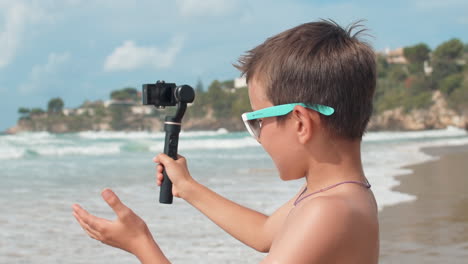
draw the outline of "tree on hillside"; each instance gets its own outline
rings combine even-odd
[[[221,83],[221,88],[225,89],[229,89],[234,88],[234,80],[227,80],[222,82]]]
[[[458,39],[454,38],[439,45],[433,53],[434,59],[443,60],[447,60],[452,61],[457,59],[461,57],[463,53],[464,47],[463,43]]]
[[[59,97],[55,98],[52,98],[48,103],[48,113],[51,114],[61,114],[64,106],[64,104],[63,100]]]
[[[439,90],[448,95],[449,95],[461,86],[463,81],[463,75],[461,74],[452,74],[448,76],[440,81],[440,85]]]
[[[242,88],[236,89],[234,100],[232,106],[232,110],[231,110],[233,118],[238,117],[239,119],[243,112],[244,113],[251,111],[250,101],[249,100],[248,94],[248,90],[247,86]]]
[[[424,68],[423,69],[424,61],[428,61],[429,57],[430,49],[425,43],[421,43],[416,45],[407,47],[404,48],[404,57],[408,60],[409,64],[409,68],[410,72],[423,72]]]
[[[377,55],[376,63],[377,75],[378,78],[385,78],[387,74],[389,65],[385,57],[381,55]]]
[[[29,117],[31,110],[27,108],[21,107],[18,109],[18,113],[21,115],[20,119],[23,119]]]
[[[218,80],[214,80],[209,87],[207,95],[208,104],[212,106],[213,111],[216,118],[227,118],[231,116],[231,109],[233,101],[233,94],[227,92],[223,87],[223,83],[219,82]]]
[[[454,108],[460,112],[465,112],[463,113],[468,114],[468,80],[464,80],[464,82],[458,88],[453,91],[452,92],[448,97],[450,106],[454,107]]]
[[[462,58],[464,47],[463,43],[458,39],[452,39],[445,42],[438,46],[433,53],[432,60],[433,72],[432,76],[434,81],[440,89],[450,83],[451,89],[444,89],[453,91],[455,88],[451,87],[456,83],[460,83],[451,75],[457,75],[461,73],[463,69],[462,65],[459,64],[459,60]]]
[[[112,100],[124,101],[126,100],[137,101],[139,100],[138,96],[138,92],[135,88],[131,87],[126,87],[122,89],[114,91],[112,91],[110,96]]]
[[[39,108],[32,108],[30,114],[30,116],[41,115],[45,113],[45,111],[43,109]]]

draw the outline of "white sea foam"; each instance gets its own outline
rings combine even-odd
[[[148,132],[144,131],[140,132],[125,132],[103,131],[87,131],[85,132],[81,132],[77,133],[80,138],[91,139],[129,139],[127,140],[134,139],[165,139],[165,132]],[[181,136],[186,137],[199,137],[214,136],[223,135],[229,133],[226,129],[221,128],[216,131],[181,131]]]
[[[260,145],[255,140],[250,137],[242,137],[244,138],[222,139],[185,139],[181,138],[179,144],[179,150],[183,151],[186,150],[192,150],[225,149],[236,149],[248,147],[257,147]],[[150,148],[150,152],[160,152],[164,147],[164,142],[155,142]]]
[[[363,142],[369,142],[390,141],[415,140],[420,140],[434,138],[441,138],[461,136],[466,136],[467,132],[463,129],[458,128],[454,127],[447,127],[446,129],[434,130],[412,131],[401,131],[395,132],[391,131],[373,132],[366,133],[363,138]]]
[[[20,149],[15,147],[12,147],[4,145],[0,145],[0,160],[17,159],[23,157],[24,153],[24,149]]]
[[[413,171],[405,167],[418,164],[437,159],[438,158],[429,155],[421,151],[421,148],[447,146],[456,146],[468,144],[468,138],[465,131],[450,128],[446,130],[410,132],[400,132],[406,135],[397,135],[387,132],[387,136],[383,140],[391,138],[392,140],[396,138],[402,139],[406,139],[410,138],[419,140],[426,137],[426,141],[414,141],[393,143],[383,146],[368,147],[363,152],[363,159],[365,171],[370,181],[374,183],[374,191],[380,210],[385,206],[392,205],[417,199],[417,197],[391,190],[400,183],[396,178],[396,176],[409,174]],[[422,137],[415,137],[419,134]],[[460,136],[460,138],[450,138]]]
[[[242,137],[244,138],[226,139],[220,139],[212,140],[214,139],[200,140],[187,140],[181,142],[181,150],[196,149],[235,149],[247,147],[255,147],[259,146],[258,142],[250,137]]]
[[[115,154],[120,152],[121,144],[100,144],[102,145],[84,146],[72,146],[58,147],[54,146],[48,147],[43,147],[33,150],[42,156],[54,156],[77,155],[86,155],[93,156],[107,154]]]
[[[137,139],[164,138],[165,136],[163,132],[120,132],[98,131],[99,132],[91,131],[87,131],[85,132],[79,132],[78,135],[80,138],[91,139]]]
[[[427,155],[420,151],[418,146],[410,145],[395,145],[393,146],[389,146],[384,150],[380,148],[370,149],[363,151],[363,160],[365,173],[373,187],[372,187],[380,210],[386,206],[414,200],[415,196],[395,191],[391,189],[401,183],[396,178],[396,176],[412,173],[412,171],[403,167],[410,165],[427,161],[433,159],[433,157]]]
[[[194,137],[211,136],[215,136],[227,134],[229,133],[229,131],[223,128],[221,128],[215,131],[182,131],[181,134],[182,135],[186,137]]]

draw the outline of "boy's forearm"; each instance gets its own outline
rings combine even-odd
[[[254,210],[245,207],[231,201],[223,197],[204,186],[198,183],[193,183],[188,190],[184,192],[182,198],[188,202],[204,214],[220,227],[231,235],[245,244],[259,251],[265,252],[269,249],[271,242],[265,234],[265,226],[268,216]]]
[[[142,264],[167,264],[171,262],[165,257],[165,256],[159,247],[153,239],[154,238],[150,237],[147,239],[138,245],[140,246],[134,251],[136,252],[132,252],[139,260]]]

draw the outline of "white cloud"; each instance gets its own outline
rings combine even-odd
[[[197,0],[176,0],[179,11],[182,16],[219,16],[224,15],[230,12],[235,9],[236,5],[236,1],[228,0],[205,0],[201,1]]]
[[[24,30],[27,18],[27,8],[22,4],[18,4],[9,8],[6,13],[5,18],[4,30],[0,34],[0,68],[7,66],[13,58],[16,52],[17,47],[20,42],[20,38]]]
[[[41,8],[30,5],[20,2],[11,2],[7,3],[2,3],[1,7],[4,11],[4,18],[2,22],[0,19],[0,69],[11,63],[16,54],[18,48],[21,44],[22,38],[25,32],[27,25],[41,20],[45,17]]]
[[[150,67],[158,69],[161,68],[169,68],[174,62],[175,58],[182,48],[184,39],[179,37],[173,39],[167,50],[163,50],[157,47],[147,47],[137,46],[133,41],[129,40],[125,41],[122,46],[117,47],[106,59],[104,66],[104,71],[128,71],[140,68]]]
[[[48,59],[46,63],[41,65],[37,65],[33,67],[28,77],[27,81],[19,86],[19,91],[23,94],[29,94],[38,90],[39,90],[51,82],[58,71],[62,69],[64,64],[66,64],[69,60],[70,56],[71,55],[67,52],[58,54],[56,53],[49,53]]]

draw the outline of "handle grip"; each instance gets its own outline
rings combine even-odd
[[[172,187],[172,183],[168,176],[167,175],[166,171],[164,168],[163,175],[163,181],[160,189],[160,193],[159,202],[165,204],[172,204],[173,200]]]
[[[179,131],[175,131],[168,129],[170,131],[166,131],[166,137],[165,142],[164,153],[166,154],[175,160],[177,159],[177,152],[179,135]],[[165,204],[172,204],[173,200],[172,187],[172,183],[167,174],[166,170],[164,168],[163,173],[163,181],[160,189],[160,193],[159,202]]]

